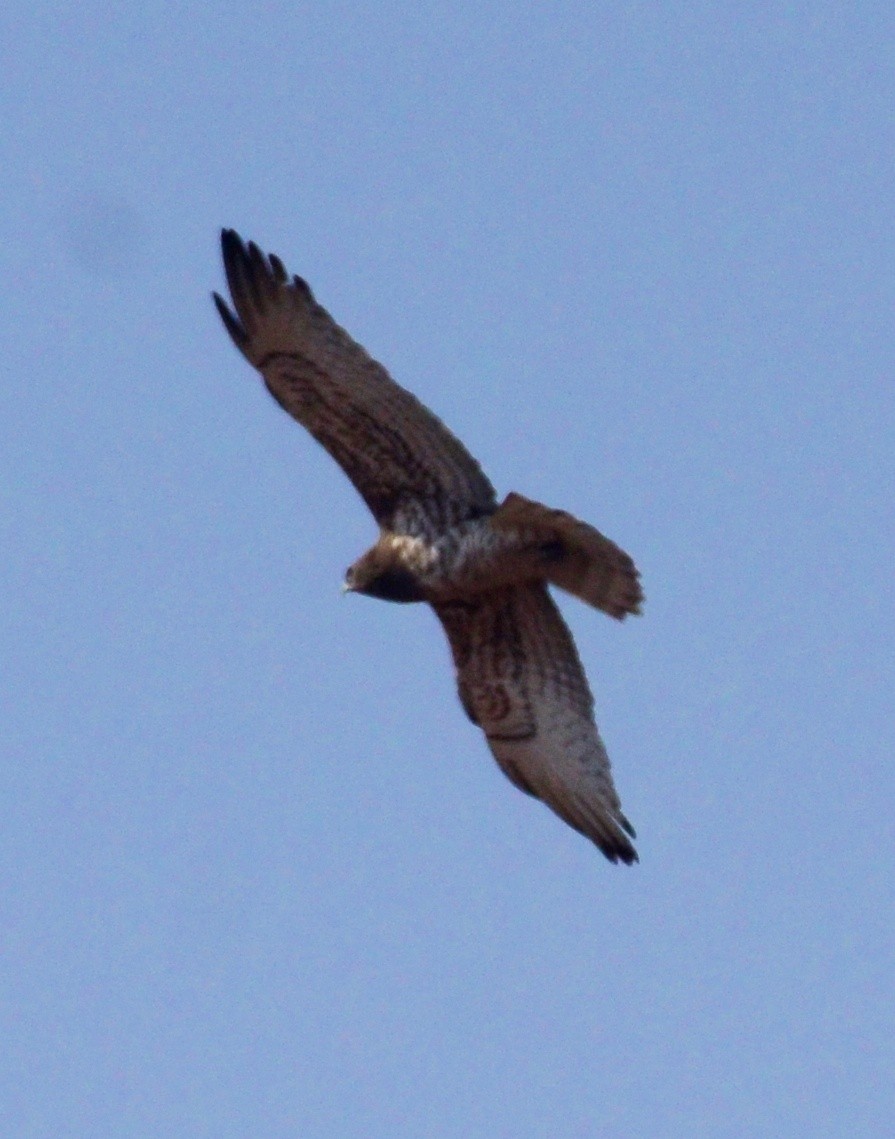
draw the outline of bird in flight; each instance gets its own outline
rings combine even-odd
[[[633,559],[598,531],[570,515],[511,492],[501,503],[477,461],[433,413],[401,386],[344,331],[316,301],[304,279],[288,275],[281,261],[226,229],[222,231],[223,261],[233,308],[216,292],[213,300],[235,346],[262,377],[269,392],[336,460],[369,507],[380,529],[378,541],[346,573],[344,589],[393,602],[428,602],[445,630],[453,657],[460,700],[470,720],[482,729],[499,767],[518,788],[544,802],[565,822],[591,840],[611,862],[635,863],[634,830],[622,812],[605,749],[594,721],[592,695],[571,634],[547,588],[557,586],[618,620],[639,611],[643,597]]]

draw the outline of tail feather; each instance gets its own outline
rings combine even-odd
[[[545,576],[548,581],[619,620],[630,614],[638,614],[643,600],[638,571],[629,555],[594,528],[563,511],[549,508],[515,493],[510,493],[490,520],[493,527],[504,530],[515,529],[524,531],[543,545],[545,556]]]

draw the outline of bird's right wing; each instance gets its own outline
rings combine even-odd
[[[222,251],[233,311],[217,293],[213,295],[220,315],[237,348],[261,374],[273,398],[320,442],[346,473],[382,527],[401,533],[431,537],[456,523],[490,513],[496,506],[493,488],[476,461],[454,435],[421,402],[404,389],[345,332],[315,300],[307,284],[298,277],[289,277],[278,258],[265,256],[253,242],[246,245],[233,230],[222,231]]]
[[[460,699],[471,720],[483,729],[499,766],[517,787],[542,800],[567,823],[593,841],[610,861],[635,862],[638,855],[629,839],[635,832],[623,813],[612,778],[609,759],[594,722],[592,696],[570,632],[544,584],[511,587],[460,601],[433,606],[448,635],[456,669]]]

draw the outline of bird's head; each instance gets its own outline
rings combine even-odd
[[[425,599],[416,578],[412,572],[397,563],[393,554],[377,544],[346,570],[342,592],[353,592],[395,602],[417,602]]]

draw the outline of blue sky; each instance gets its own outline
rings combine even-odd
[[[895,17],[885,4],[410,4],[102,5],[22,5],[0,17],[4,384],[0,388],[0,630],[0,1028],[0,1130],[15,1136],[391,1137],[885,1136],[893,1118],[893,566]],[[428,611],[339,596],[342,572],[374,539],[373,521],[337,467],[267,396],[219,327],[208,293],[223,284],[216,235],[224,224],[278,253],[346,327],[467,441],[502,494],[513,489],[585,517],[635,555],[647,595],[644,619],[618,626],[570,599],[561,600],[590,676],[623,803],[639,834],[640,866],[620,869],[505,780],[456,701],[444,637]]]

